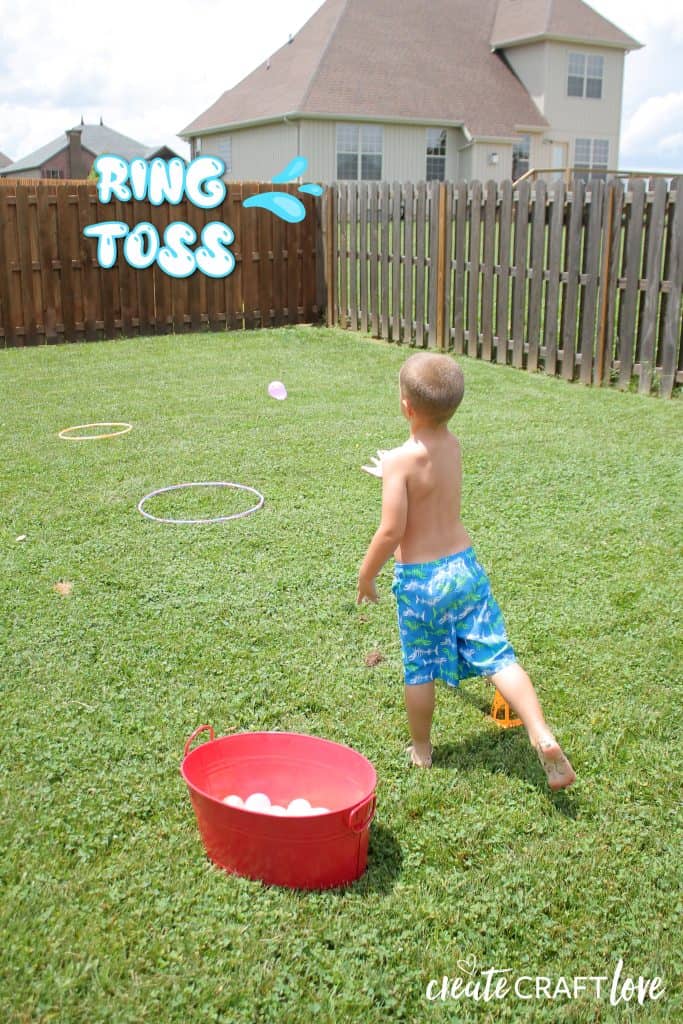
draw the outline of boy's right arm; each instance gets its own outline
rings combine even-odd
[[[364,465],[360,468],[369,474],[379,478],[382,478],[382,470],[381,461],[386,451],[377,449],[377,456],[371,456],[371,460],[372,466]]]
[[[360,569],[357,602],[361,603],[363,599],[377,600],[374,579],[400,542],[405,531],[407,516],[407,475],[404,457],[396,454],[397,450],[388,453],[383,479],[382,500],[382,511],[380,524],[370,544]]]

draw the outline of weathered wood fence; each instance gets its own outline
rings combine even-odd
[[[323,260],[317,257],[321,239],[320,202],[297,192],[308,213],[299,224],[288,224],[264,210],[242,207],[242,200],[253,193],[271,191],[272,186],[247,183],[231,184],[223,205],[205,212],[184,199],[179,205],[154,206],[145,201],[98,203],[95,183],[8,183],[0,183],[0,346],[15,346],[190,331],[263,327],[312,321],[320,317],[324,304]],[[154,225],[163,241],[164,228],[172,221],[185,221],[196,230],[198,238],[205,223],[221,220],[232,228],[236,239],[230,248],[237,262],[233,273],[217,280],[198,272],[183,280],[170,277],[154,264],[146,270],[131,269],[119,253],[115,266],[105,271],[96,261],[97,240],[83,236],[84,226],[105,220],[120,220],[132,227],[144,220]],[[296,185],[277,187],[295,192]]]
[[[650,193],[638,182],[626,193],[620,181],[577,183],[570,193],[563,182],[522,182],[514,190],[511,183],[430,184],[337,183],[328,191],[325,210],[329,322],[404,344],[436,348],[600,385],[613,382],[626,389],[636,377],[639,391],[670,396],[676,383],[683,383],[683,347],[681,343],[681,289],[683,281],[683,196],[680,177],[669,189],[662,179]]]

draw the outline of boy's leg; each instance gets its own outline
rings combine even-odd
[[[519,663],[513,663],[493,674],[488,677],[494,685],[523,722],[532,745],[536,746],[540,740],[552,735],[546,722],[534,688],[528,675]]]
[[[412,741],[410,749],[412,763],[420,767],[431,767],[432,748],[430,740],[431,727],[435,702],[435,684],[431,682],[404,686],[405,703]]]
[[[490,680],[522,721],[527,730],[530,741],[537,751],[551,789],[556,790],[565,788],[573,783],[577,776],[546,722],[534,688],[528,675],[519,664],[514,663],[491,675]]]

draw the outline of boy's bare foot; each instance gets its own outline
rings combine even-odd
[[[432,764],[432,755],[433,749],[431,744],[415,744],[411,743],[405,749],[410,755],[412,765],[421,768],[431,768]]]
[[[548,783],[551,790],[556,791],[569,787],[576,780],[576,775],[570,763],[554,737],[550,736],[537,742],[536,748],[540,762],[546,774]]]

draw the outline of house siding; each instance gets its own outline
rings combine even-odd
[[[459,171],[458,180],[472,180],[473,154],[476,145],[472,143],[465,145],[459,152],[459,158],[458,167]]]
[[[512,172],[512,145],[508,143],[493,143],[475,142],[471,149],[471,174],[467,176],[469,180],[487,181],[491,180],[499,182],[511,178]],[[498,162],[494,164],[490,162],[492,154],[497,154]]]
[[[615,168],[618,154],[623,72],[623,53],[602,48],[543,42],[513,49],[506,56],[550,123],[546,131],[525,131],[521,125],[518,133],[530,136],[530,167],[547,168],[555,165],[554,148],[559,142],[566,145],[566,159],[569,166],[573,165],[576,138],[607,139],[610,165]],[[226,180],[256,180],[268,182],[298,153],[308,158],[306,180],[328,184],[336,179],[336,120],[303,118],[289,121],[284,120],[202,137],[202,153],[212,153],[212,146],[229,135],[232,140],[232,168]],[[476,140],[468,146],[462,129],[450,127],[447,131],[445,180],[504,180],[512,176],[512,142]],[[426,176],[426,125],[384,124],[383,141],[382,179],[386,181],[423,181]],[[602,100],[567,97],[568,53],[576,51],[601,53],[605,59]],[[490,163],[492,153],[498,153],[498,163]]]
[[[618,135],[621,114],[624,59],[623,52],[605,48],[574,44],[548,43],[548,75],[544,113],[554,129],[568,134],[589,135]],[[603,87],[601,100],[567,96],[568,59],[571,51],[604,56]]]
[[[384,150],[383,173],[385,180],[418,182],[426,180],[427,162],[427,126],[386,125],[384,131]],[[460,129],[447,128],[446,147],[445,176],[446,180],[455,180],[458,175],[458,147],[463,144],[464,138]]]
[[[297,127],[295,122],[282,122],[235,130],[227,133],[215,133],[201,137],[201,154],[206,155],[213,155],[220,152],[221,144],[227,137],[231,137],[231,171],[225,175],[227,181],[254,181],[269,182],[297,153]]]
[[[307,174],[311,181],[328,184],[336,179],[336,122],[329,121],[301,120],[300,132],[301,148],[300,155],[307,157],[309,162]]]
[[[505,58],[515,73],[529,93],[542,114],[546,115],[546,95],[548,84],[548,48],[546,42],[539,42],[531,44],[516,46],[505,51]]]
[[[296,155],[301,154],[309,160],[305,179],[316,182],[329,183],[336,180],[336,120],[302,119],[285,123],[274,123],[201,137],[201,152],[208,155],[220,147],[220,142],[229,134],[232,139],[232,169],[226,180],[253,180],[268,181]],[[382,169],[383,181],[423,181],[426,176],[427,127],[419,125],[384,124]],[[447,180],[457,180],[460,173],[458,149],[464,144],[464,135],[459,128],[447,128],[447,134],[445,175]]]
[[[567,147],[567,157],[570,167],[574,162],[576,138],[606,139],[609,144],[609,161],[611,169],[618,166],[623,85],[624,61],[623,51],[597,45],[546,41],[512,48],[506,51],[505,57],[551,125],[545,133],[543,145],[537,148],[532,143],[531,166],[548,168],[553,165],[553,144],[564,143]],[[600,100],[567,96],[568,59],[571,52],[600,55],[604,58],[603,94]]]

